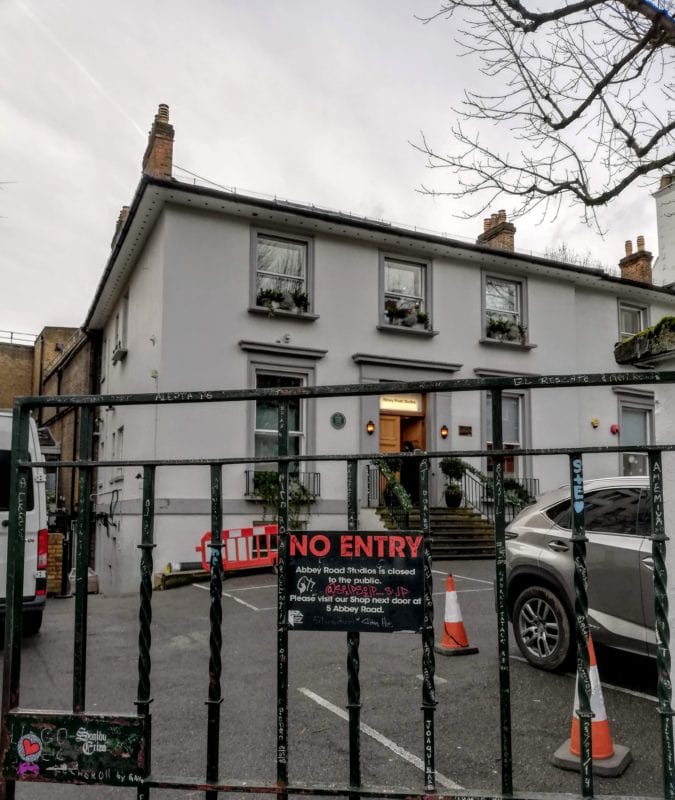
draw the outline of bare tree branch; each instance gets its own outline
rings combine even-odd
[[[517,216],[538,207],[544,214],[558,212],[560,203],[550,204],[553,198],[567,198],[580,205],[585,221],[596,222],[592,209],[605,205],[641,178],[675,165],[675,20],[671,12],[675,0],[660,0],[667,5],[659,7],[646,0],[559,0],[542,10],[521,0],[444,0],[438,11],[423,22],[452,18],[465,56],[476,58],[480,68],[474,85],[466,92],[453,130],[454,146],[443,152],[432,146],[423,135],[415,147],[426,155],[429,168],[447,168],[456,174],[454,185],[445,191],[423,188],[428,192],[458,196],[486,193],[493,199],[503,193],[518,199]]]

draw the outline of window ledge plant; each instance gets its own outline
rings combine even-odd
[[[527,327],[523,325],[501,317],[495,316],[487,316],[486,333],[487,338],[500,341],[513,342],[525,345],[527,344]]]

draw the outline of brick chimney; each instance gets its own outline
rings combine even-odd
[[[142,167],[143,173],[152,177],[170,179],[172,175],[172,167],[174,128],[169,122],[169,108],[167,104],[160,104],[151,129],[149,133],[148,144],[143,158]]]
[[[648,284],[652,284],[652,253],[645,250],[644,236],[637,236],[637,252],[633,253],[632,243],[629,239],[625,243],[625,255],[619,262],[622,278]]]
[[[477,237],[477,244],[482,244],[497,249],[505,250],[514,252],[514,238],[516,230],[515,226],[511,223],[507,221],[505,209],[484,219],[484,231]]]
[[[119,237],[121,231],[128,217],[129,213],[129,206],[126,205],[122,207],[117,220],[113,237],[111,243],[111,248],[114,247]]]

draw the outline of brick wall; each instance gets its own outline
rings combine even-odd
[[[16,397],[30,395],[32,388],[33,356],[33,347],[29,345],[22,345],[6,343],[0,343],[0,408],[11,408]]]
[[[48,579],[47,590],[49,595],[61,594],[62,582],[62,567],[63,545],[64,534],[55,532],[48,535]]]

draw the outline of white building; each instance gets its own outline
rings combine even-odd
[[[639,242],[637,252],[622,259],[623,278],[513,251],[514,228],[502,212],[487,221],[475,245],[316,208],[178,182],[171,175],[173,133],[166,106],[159,106],[144,159],[144,172],[130,207],[121,214],[111,253],[84,326],[89,331],[102,331],[101,394],[182,392],[189,390],[430,380],[495,376],[617,372],[612,349],[619,339],[675,312],[675,292],[649,283],[651,256]],[[349,453],[399,450],[406,440],[428,451],[483,449],[490,441],[487,397],[465,392],[453,395],[321,399],[292,409],[292,444],[299,453]],[[99,442],[99,458],[201,458],[274,454],[276,421],[265,404],[248,403],[102,409]],[[504,399],[504,440],[511,446],[549,447],[649,443],[673,432],[659,411],[663,389],[607,386],[596,389],[512,391]],[[136,467],[99,471],[98,505],[112,514],[115,525],[98,530],[97,569],[104,592],[136,589],[141,485]],[[157,567],[176,560],[196,560],[194,547],[210,525],[208,468],[160,468],[157,478]],[[345,525],[345,466],[316,463],[301,468],[320,475],[320,494],[312,510],[312,527]],[[261,517],[259,505],[246,496],[245,466],[223,471],[224,526],[239,527]],[[566,458],[514,460],[506,466],[518,478],[537,478],[543,491],[569,479]],[[642,457],[612,455],[587,457],[586,474],[605,475],[643,469]],[[432,474],[433,502],[440,500],[443,476]]]

